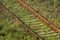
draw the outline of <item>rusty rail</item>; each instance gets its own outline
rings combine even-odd
[[[9,11],[11,10],[8,10],[1,2],[0,4],[0,8],[4,10],[6,13],[7,11],[7,14],[12,16],[17,23],[21,26],[31,35],[36,36],[37,40],[43,40],[42,37],[39,36],[39,35],[26,25],[25,26],[24,22],[21,21],[23,20],[21,20],[16,16]]]
[[[38,13],[31,7],[22,0],[18,0],[19,3],[30,11],[37,17],[41,19],[43,21],[48,25],[50,26],[48,27],[50,27],[57,32],[60,32],[60,30],[54,25],[50,22],[44,17]]]

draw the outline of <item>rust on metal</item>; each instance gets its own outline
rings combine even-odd
[[[33,13],[35,13],[33,14],[39,18],[48,25],[50,26],[48,27],[50,27],[57,32],[60,32],[60,29],[59,29],[54,25],[41,15],[38,13],[31,7],[22,0],[18,0],[19,3],[26,8]]]
[[[1,10],[2,8],[5,12],[9,12],[7,13],[12,16],[16,22],[20,25],[30,34],[37,37],[37,40],[43,40],[42,37],[41,37],[30,28],[21,21],[18,17],[13,14],[1,3],[0,4]]]

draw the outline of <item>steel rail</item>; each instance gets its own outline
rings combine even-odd
[[[31,7],[22,0],[18,0],[18,3],[25,7],[26,8],[31,12],[37,17],[39,18],[48,25],[50,26],[48,27],[50,27],[57,32],[60,32],[60,29],[59,29],[53,24],[48,20],[37,12]]]
[[[26,25],[25,26],[24,22],[21,22],[23,21],[19,19],[16,15],[12,14],[13,13],[9,11],[11,10],[8,10],[1,2],[0,4],[0,8],[4,10],[6,13],[7,11],[7,14],[12,16],[16,22],[26,30],[30,35],[35,36],[36,36],[37,40],[43,40],[41,36],[40,36],[30,28]]]

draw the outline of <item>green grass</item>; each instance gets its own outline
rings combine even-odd
[[[36,40],[36,38],[34,36],[30,36],[25,30],[23,30],[23,28],[20,28],[18,25],[13,19],[11,16],[4,15],[5,12],[4,13],[2,12],[3,10],[2,11],[0,10],[0,13],[2,12],[3,14],[0,14],[0,27],[1,27],[1,30],[0,33],[3,33],[5,36],[0,36],[0,40],[20,40],[21,39],[21,40]],[[39,0],[37,1],[37,0],[24,0],[25,2],[28,3],[29,5],[32,6],[34,9],[40,13],[41,12],[41,15],[43,15],[45,17],[50,20],[50,15],[53,18],[51,19],[53,23],[55,23],[52,19],[56,20],[57,19],[58,20],[58,19],[60,20],[59,18],[60,18],[60,16],[57,16],[57,18],[55,17],[56,14],[54,14],[55,12],[54,10],[55,10],[55,7],[52,5],[52,8],[49,8],[50,5],[51,5],[51,2],[56,2],[55,4],[58,2],[57,0],[51,0],[51,2],[50,2],[50,0],[47,1],[47,6],[46,6],[46,3],[44,3],[44,1],[41,0],[41,1]],[[22,21],[25,22],[26,25],[27,25],[34,30],[34,28],[38,28],[38,27],[35,27],[33,28],[32,24],[31,23],[30,24],[28,20],[30,20],[30,19],[27,20],[26,19],[22,19],[24,17],[21,14],[22,14],[24,15],[27,14],[27,13],[30,14],[31,12],[26,9],[19,4],[18,4],[17,0],[1,0],[1,1],[4,4],[4,6],[6,6],[13,14],[17,15],[17,17],[21,18]],[[45,40],[60,40],[60,33],[57,33],[48,27],[48,26],[47,27],[40,28],[39,32],[40,31],[40,33],[43,33],[41,35]],[[28,15],[27,18],[31,18],[31,20],[33,20],[32,18],[34,17],[29,17]],[[50,33],[49,33],[49,30],[52,30],[53,32],[50,31]],[[36,26],[40,26],[37,23]],[[45,23],[41,23],[45,25]],[[49,28],[49,30],[45,30]],[[2,15],[4,15],[3,17]],[[34,21],[33,23],[35,23]],[[40,31],[41,29],[42,31]],[[60,25],[60,22],[59,22]],[[42,12],[44,12],[42,13]],[[26,18],[26,17],[25,17]],[[59,17],[59,18],[58,17]],[[38,19],[39,20],[39,19]],[[32,22],[32,21],[31,21]],[[40,21],[39,21],[40,22]],[[3,27],[3,28],[2,28]],[[55,34],[55,35],[54,35]],[[49,36],[48,36],[49,35]]]

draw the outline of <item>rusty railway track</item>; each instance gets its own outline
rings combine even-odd
[[[25,26],[24,22],[21,22],[23,21],[19,19],[16,15],[12,14],[13,13],[9,11],[11,10],[8,10],[1,2],[0,4],[0,8],[5,11],[7,12],[7,14],[12,16],[14,20],[26,30],[30,35],[35,36],[36,36],[37,40],[42,40],[44,39],[40,36],[30,28],[26,25]]]
[[[60,30],[53,24],[44,17],[37,12],[31,7],[22,0],[18,0],[19,4],[20,4],[26,8],[31,12],[37,17],[39,18],[48,25],[50,26],[48,27],[50,27],[57,32],[60,32]]]

